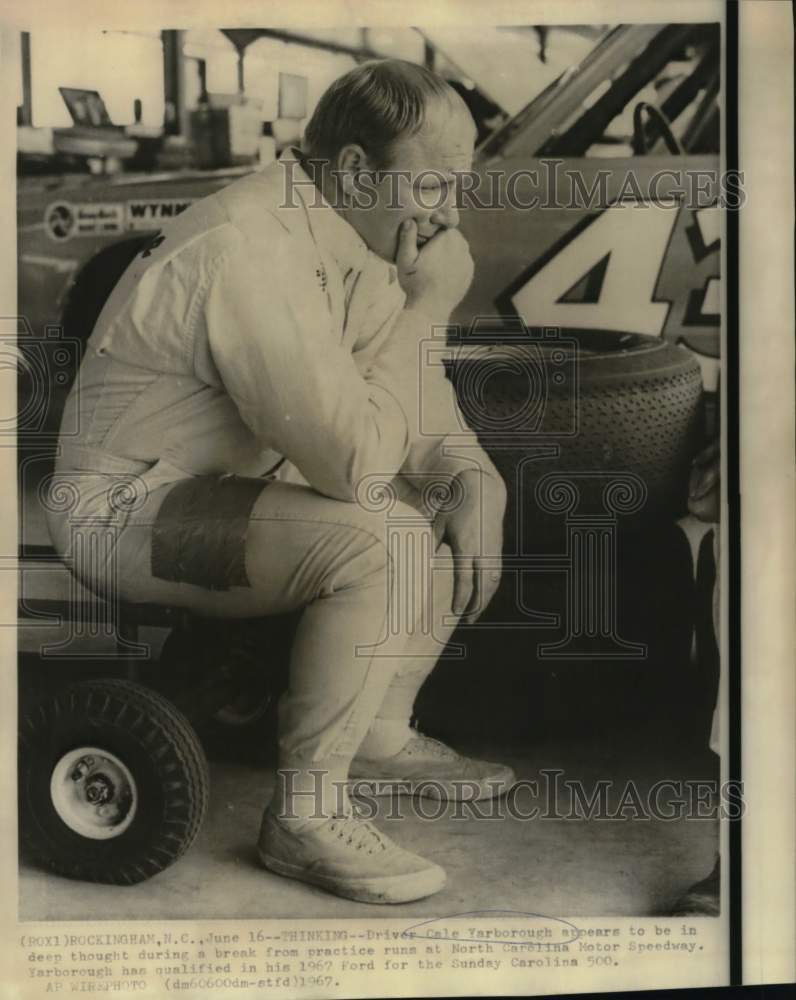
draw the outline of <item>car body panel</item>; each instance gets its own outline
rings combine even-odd
[[[514,208],[478,208],[470,199],[463,209],[461,224],[475,262],[475,278],[452,320],[466,329],[478,318],[495,317],[497,330],[519,314],[528,326],[594,328],[659,336],[683,343],[702,354],[717,358],[719,343],[719,261],[718,158],[714,156],[687,157],[651,156],[611,160],[507,158],[497,167],[482,168],[484,201],[498,183],[486,177],[487,168],[500,177],[504,204],[512,176],[520,179],[511,191]],[[605,260],[601,282],[584,282],[590,271]],[[696,177],[702,180],[702,193],[692,191]],[[581,197],[593,190],[598,198]]]
[[[47,326],[61,321],[69,289],[84,266],[101,251],[126,239],[157,231],[178,208],[219,189],[248,171],[238,169],[213,172],[192,171],[183,173],[132,176],[122,175],[100,180],[83,175],[43,179],[39,178],[21,179],[18,195],[18,263],[19,311],[27,320],[35,334],[41,335]],[[81,221],[85,223],[83,231],[79,231]]]

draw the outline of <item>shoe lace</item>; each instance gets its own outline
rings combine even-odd
[[[363,850],[370,855],[387,849],[387,844],[383,835],[373,824],[359,816],[354,808],[352,812],[333,817],[329,822],[328,827],[329,831],[346,844],[357,850]]]
[[[442,742],[419,732],[415,729],[415,734],[411,739],[405,750],[409,753],[419,752],[424,756],[434,756],[447,759],[452,759],[458,756],[455,751]]]

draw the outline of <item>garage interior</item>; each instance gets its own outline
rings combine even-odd
[[[196,841],[178,862],[149,881],[125,888],[85,883],[50,874],[21,856],[18,912],[21,920],[228,919],[425,916],[496,908],[568,916],[666,915],[688,887],[710,873],[719,845],[715,819],[641,818],[631,801],[621,811],[623,790],[632,782],[643,800],[657,781],[718,783],[720,763],[707,745],[718,681],[718,656],[709,626],[713,580],[673,518],[653,526],[619,525],[614,573],[618,635],[647,651],[633,660],[594,648],[570,657],[546,658],[538,647],[565,640],[562,622],[509,627],[520,593],[540,615],[557,615],[566,606],[568,579],[563,572],[506,573],[497,596],[478,628],[459,628],[451,643],[465,646],[466,656],[442,660],[420,695],[416,721],[420,731],[448,742],[463,753],[508,763],[537,790],[518,800],[518,809],[551,813],[540,818],[423,818],[404,802],[404,818],[376,821],[399,843],[445,866],[449,885],[436,896],[385,913],[273,875],[260,868],[254,847],[263,806],[272,792],[275,751],[274,707],[290,638],[267,639],[270,682],[247,723],[215,716],[200,730],[212,774],[209,811]],[[474,33],[361,29],[300,33],[263,29],[110,33],[86,40],[104,59],[51,60],[52,40],[19,33],[18,167],[23,184],[40,185],[56,174],[82,173],[89,177],[266,166],[298,137],[317,100],[330,81],[361,61],[393,55],[423,64],[453,81],[470,105],[484,140],[589,50],[605,29],[593,27],[571,30],[519,28],[500,31],[502,69]],[[47,468],[41,445],[21,442],[21,545],[31,552],[50,544],[36,492]],[[556,772],[590,792],[608,780],[611,820],[570,815],[571,800],[545,797]],[[68,571],[49,562],[47,572],[27,572],[22,585],[26,598],[64,604],[72,593]],[[87,635],[61,674],[103,676],[102,641]],[[40,676],[40,631],[29,620],[19,627],[20,678]],[[168,630],[142,627],[137,640],[150,644],[154,671]],[[142,78],[111,72],[115,58],[140,59]],[[66,633],[53,628],[48,643]]]

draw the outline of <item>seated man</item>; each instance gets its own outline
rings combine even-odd
[[[96,324],[66,413],[67,426],[80,426],[79,438],[62,437],[56,483],[72,482],[79,498],[71,512],[49,511],[53,541],[88,586],[128,601],[178,605],[205,616],[250,618],[303,609],[291,655],[288,688],[280,704],[277,790],[264,815],[258,851],[266,868],[360,901],[402,902],[432,894],[444,885],[444,870],[399,847],[357,813],[341,790],[349,776],[431,782],[437,795],[486,797],[505,791],[514,779],[509,767],[466,758],[409,727],[413,702],[460,617],[474,621],[499,584],[505,488],[494,467],[463,423],[442,365],[421,372],[421,344],[446,322],[472,281],[472,260],[458,228],[456,172],[470,167],[476,127],[460,97],[438,77],[411,63],[387,61],[361,65],[335,82],[318,103],[301,149],[193,204],[136,257],[110,296]],[[73,561],[90,548],[90,532],[114,524],[113,545],[95,560]],[[434,510],[440,486],[451,502]],[[375,498],[393,491],[387,512]]]

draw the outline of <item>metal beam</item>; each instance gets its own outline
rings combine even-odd
[[[433,72],[435,69],[435,64],[436,50],[429,40],[424,35],[423,39],[424,51],[424,66]]]
[[[245,93],[245,79],[244,56],[244,49],[239,49],[237,53],[237,75],[238,93],[242,95]]]
[[[188,114],[186,103],[184,74],[185,70],[185,61],[182,49],[183,43],[183,32],[175,30],[162,30],[161,35],[163,49],[164,71],[164,96],[166,104],[166,111],[164,123],[164,133],[174,135],[188,135]]]
[[[20,108],[20,117],[19,124],[32,126],[32,88],[31,65],[31,41],[29,32],[23,31],[20,33],[21,47],[22,100]]]
[[[482,84],[479,80],[474,80],[466,70],[443,48],[432,38],[426,35],[425,30],[414,25],[413,29],[424,39],[424,59],[429,51],[433,52],[434,58],[434,66],[435,72],[437,54],[443,57],[444,61],[453,68],[462,80],[473,80],[481,94],[499,109],[505,110],[500,103]]]
[[[222,33],[230,40],[240,53],[253,42],[261,37],[275,38],[284,42],[351,56],[356,59],[371,58],[381,58],[380,54],[368,46],[351,46],[341,43],[330,41],[299,33],[274,29],[259,28],[253,29],[241,28],[243,29],[221,29]]]

